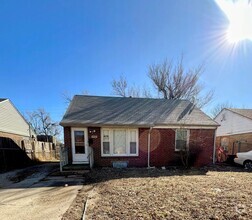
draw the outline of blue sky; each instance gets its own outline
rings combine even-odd
[[[228,20],[213,0],[167,0],[163,1],[157,0],[123,0],[90,1],[78,0],[46,0],[26,1],[0,0],[0,97],[10,98],[22,113],[42,107],[51,114],[54,120],[60,120],[66,108],[62,94],[65,90],[74,95],[86,90],[92,95],[111,95],[111,81],[123,74],[131,84],[153,86],[146,75],[149,65],[161,62],[166,58],[176,60],[183,53],[185,66],[189,68],[204,64],[205,71],[200,79],[206,88],[215,90],[214,102],[204,110],[209,111],[215,104],[228,101],[239,107],[252,108],[251,95],[252,73],[252,41],[244,41],[235,46],[226,42],[223,36],[228,24]]]

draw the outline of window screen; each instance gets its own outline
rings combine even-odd
[[[179,130],[177,130],[176,133],[176,150],[182,150],[187,148],[187,130],[181,129]]]
[[[136,137],[137,139],[136,135],[136,131],[130,131],[130,154],[136,154],[137,152],[137,141]]]
[[[103,133],[103,154],[110,154],[110,144],[109,139],[110,141],[109,134],[109,130],[104,130]]]

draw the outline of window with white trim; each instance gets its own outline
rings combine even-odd
[[[189,148],[189,130],[183,129],[177,129],[176,132],[175,148],[175,152],[176,151],[184,150]]]
[[[113,129],[103,128],[101,134],[101,148],[102,156],[138,156],[138,129]]]
[[[110,134],[109,130],[103,130],[103,143],[102,141],[103,145],[102,143],[103,147],[103,154],[110,154],[110,140],[109,136],[110,138],[109,132]]]

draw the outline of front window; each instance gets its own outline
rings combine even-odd
[[[137,139],[138,134],[138,130],[136,129],[102,129],[102,156],[137,156],[138,154],[138,137]]]
[[[180,129],[176,130],[176,138],[175,147],[175,151],[186,150],[188,149],[189,145],[189,130],[183,129]]]

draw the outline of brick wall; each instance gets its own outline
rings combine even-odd
[[[234,155],[238,152],[246,152],[252,150],[252,133],[246,133],[242,134],[237,134],[226,136],[220,136],[216,138],[216,146],[224,146],[226,150],[228,155]]]
[[[96,166],[111,166],[114,161],[128,161],[129,166],[140,167],[146,167],[148,164],[148,138],[149,128],[139,128],[139,156],[127,157],[101,157],[101,145],[100,132],[100,128],[89,128],[89,130],[95,129],[98,138],[93,140],[93,144],[91,146],[94,150],[94,160]],[[174,147],[175,133],[173,130],[165,129],[153,129],[151,133],[151,143],[150,166],[163,166],[174,159],[174,157],[168,156],[174,151]],[[90,131],[89,133],[89,138],[91,138]]]
[[[64,144],[66,148],[67,146],[68,150],[68,160],[71,165],[72,162],[72,151],[71,136],[71,128],[69,127],[64,127]]]
[[[101,157],[101,136],[99,127],[88,127],[88,136],[89,140],[93,139],[90,145],[94,151],[94,160],[95,166],[111,166],[113,161],[127,161],[130,167],[147,167],[148,145],[148,136],[149,128],[139,128],[139,156],[131,157]],[[158,167],[172,165],[177,165],[181,163],[180,158],[179,152],[175,152],[175,130],[171,129],[153,129],[151,132],[151,141],[150,166],[156,166]],[[214,130],[190,130],[190,141],[189,143],[192,154],[194,161],[194,166],[201,166],[212,163],[212,159],[214,142]],[[65,146],[69,146],[69,161],[72,161],[71,142],[71,130],[69,127],[65,127],[64,130]]]
[[[189,141],[190,150],[191,156],[192,154],[193,166],[197,167],[207,165],[212,163],[213,159],[214,139],[215,130],[200,129],[196,129],[194,130],[190,130],[190,143]]]
[[[177,152],[175,152],[175,131],[172,129],[153,129],[151,133],[151,146],[150,161],[150,165],[159,167],[167,165],[174,165],[180,163],[179,156]]]

